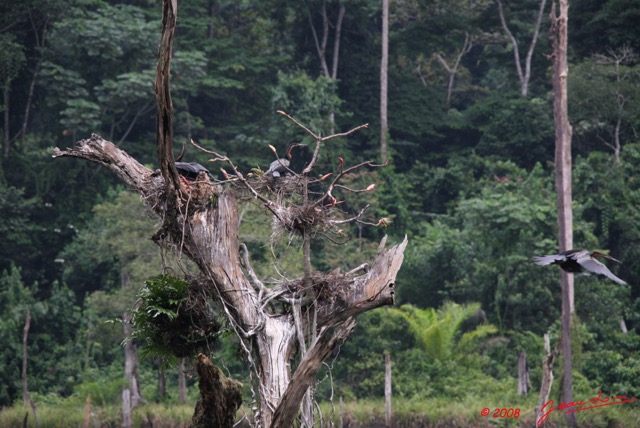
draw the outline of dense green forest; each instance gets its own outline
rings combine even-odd
[[[410,237],[398,281],[396,307],[374,310],[359,318],[357,330],[332,359],[317,386],[321,400],[375,402],[384,395],[384,352],[389,352],[394,362],[394,398],[416,404],[406,412],[423,415],[425,400],[450,399],[465,403],[478,418],[482,407],[527,407],[516,394],[518,353],[527,351],[532,397],[540,386],[544,333],[550,333],[552,346],[559,340],[561,297],[558,269],[533,265],[532,256],[557,252],[556,201],[554,185],[554,134],[548,13],[551,5],[546,1],[538,36],[533,39],[541,1],[503,0],[504,25],[495,0],[396,0],[390,2],[389,67],[389,167],[353,174],[352,181],[377,185],[367,196],[372,222],[384,217],[387,228],[359,227],[344,230],[349,242],[340,246],[328,241],[313,245],[315,269],[350,268],[375,251],[384,233],[394,242]],[[23,332],[28,319],[28,388],[36,403],[58,403],[91,395],[97,404],[117,405],[124,377],[123,328],[116,320],[133,307],[145,280],[161,272],[161,253],[150,239],[158,224],[146,215],[138,197],[127,192],[110,173],[89,162],[51,157],[53,147],[67,147],[97,132],[146,165],[156,166],[154,75],[160,32],[161,9],[159,0],[25,0],[0,3],[0,104],[2,139],[0,162],[0,408],[22,403]],[[172,65],[176,145],[190,140],[228,156],[244,171],[267,167],[272,160],[269,143],[282,151],[292,142],[308,143],[302,132],[275,112],[282,109],[323,135],[368,123],[368,128],[341,140],[331,140],[319,163],[329,168],[339,155],[351,164],[380,158],[380,79],[381,23],[380,1],[181,0]],[[569,106],[573,132],[573,184],[574,242],[578,248],[605,249],[622,263],[608,266],[630,285],[619,285],[599,277],[575,276],[574,370],[576,398],[605,394],[640,397],[640,147],[640,0],[571,0],[569,26]],[[140,362],[142,393],[148,402],[171,403],[179,400],[175,368],[148,357]],[[269,231],[247,204],[241,238],[265,268],[279,256],[268,247]],[[209,350],[233,377],[245,382],[246,402],[251,400],[248,375],[233,334],[225,334]],[[189,147],[184,159],[207,165],[209,156]],[[312,157],[310,149],[299,149],[292,165],[296,170]],[[581,415],[583,421],[616,416],[608,410]],[[197,396],[196,377],[189,376],[189,404]],[[158,370],[166,372],[166,391],[158,386]],[[277,262],[286,268],[297,261],[291,257]],[[455,417],[434,410],[426,413],[444,418]],[[561,379],[561,364],[556,364],[556,379]],[[551,398],[560,399],[557,385]],[[345,204],[346,213],[359,209]]]

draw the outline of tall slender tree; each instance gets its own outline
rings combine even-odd
[[[388,99],[388,55],[389,33],[389,0],[382,0],[382,48],[380,72],[380,121],[381,125],[380,134],[380,150],[382,162],[386,162],[388,159]]]
[[[567,53],[569,0],[559,0],[559,8],[553,1],[551,15],[551,40],[553,48],[552,58],[553,62],[554,117],[556,141],[555,162],[557,202],[558,208],[558,239],[560,251],[565,251],[573,248],[572,176],[572,164],[571,147],[572,129],[568,115],[568,93],[567,88],[568,68]],[[572,384],[572,353],[570,332],[571,328],[571,321],[574,309],[574,288],[573,275],[561,270],[562,298],[562,349],[564,360],[563,402],[571,402],[573,393]],[[576,425],[575,413],[566,413],[567,421],[572,427]]]

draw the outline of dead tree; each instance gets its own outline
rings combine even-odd
[[[381,158],[384,163],[388,160],[388,138],[389,134],[388,125],[388,62],[389,32],[389,0],[382,0],[382,45],[380,73],[380,122],[381,126],[380,133],[380,146]]]
[[[518,386],[517,391],[519,395],[527,395],[530,387],[530,383],[529,372],[527,361],[526,353],[523,349],[518,356],[518,360],[517,364],[518,368]]]
[[[528,89],[531,73],[531,63],[534,50],[537,41],[546,3],[546,0],[540,0],[540,5],[534,27],[534,31],[527,52],[524,63],[524,70],[523,72],[520,56],[519,46],[517,40],[509,28],[506,21],[503,5],[501,0],[495,0],[497,5],[500,21],[502,26],[512,45],[516,69],[520,83],[520,91],[522,97],[527,97],[528,93]]]
[[[153,238],[160,246],[175,248],[194,262],[199,271],[196,281],[208,288],[223,309],[233,330],[238,336],[252,371],[258,401],[254,416],[256,427],[291,427],[305,395],[312,401],[312,382],[322,363],[353,331],[357,314],[394,302],[394,281],[402,263],[407,240],[385,249],[386,238],[382,240],[375,260],[346,272],[336,269],[329,272],[316,272],[312,268],[309,240],[325,236],[335,240],[347,223],[384,224],[365,220],[366,207],[350,216],[339,210],[341,200],[355,193],[373,190],[374,186],[356,190],[340,184],[344,176],[358,169],[380,167],[369,161],[349,167],[339,158],[334,172],[314,176],[316,161],[324,142],[332,138],[344,137],[367,125],[360,126],[344,133],[320,137],[284,113],[280,113],[296,123],[316,140],[312,159],[299,175],[291,171],[282,177],[270,177],[258,171],[246,176],[224,155],[203,149],[213,155],[212,161],[224,163],[229,171],[225,180],[212,182],[206,174],[200,174],[197,180],[187,183],[178,175],[173,159],[173,110],[169,87],[169,68],[177,6],[177,0],[163,0],[163,27],[156,78],[158,171],[149,169],[112,143],[95,134],[67,150],[54,149],[54,157],[76,157],[101,164],[113,172],[131,189],[140,194],[148,210],[163,221]],[[246,246],[238,241],[238,199],[252,199],[261,204],[272,219],[274,233],[286,233],[303,243],[304,265],[300,277],[284,279],[275,286],[267,287],[254,272]],[[307,425],[314,423],[306,405],[307,411],[300,423]],[[219,402],[215,397],[202,397],[200,403]],[[201,392],[220,393],[219,388],[201,388]],[[272,311],[274,301],[280,304],[282,310]]]
[[[539,395],[538,405],[535,409],[536,415],[536,421],[540,421],[544,414],[543,409],[548,401],[554,378],[553,369],[554,362],[559,352],[559,348],[560,342],[557,343],[553,351],[551,349],[549,333],[544,333],[544,346],[545,354],[542,365],[542,377]]]
[[[342,25],[346,9],[345,5],[341,0],[339,3],[339,11],[335,24],[331,22],[327,12],[326,0],[323,0],[321,11],[322,21],[322,31],[321,38],[319,38],[313,20],[310,9],[308,12],[309,23],[323,74],[326,78],[337,79],[338,66],[340,46]],[[330,31],[330,28],[334,28],[334,42],[333,46],[331,70],[329,68],[327,57],[327,50]]]
[[[568,18],[569,0],[559,0],[558,7],[553,1],[550,15],[551,25],[550,37],[553,48],[552,59],[553,65],[554,119],[556,140],[555,163],[558,216],[558,238],[560,251],[566,251],[573,248],[572,178],[572,163],[571,148],[572,128],[568,115],[568,97],[567,82],[569,70],[567,57],[568,45]],[[564,376],[563,381],[563,402],[571,402],[573,395],[571,328],[574,309],[574,275],[561,271],[562,303],[561,321],[562,329],[562,348]],[[566,413],[567,425],[576,426],[576,413]]]
[[[465,39],[462,47],[456,54],[453,64],[450,64],[439,52],[435,56],[446,71],[449,77],[448,78],[447,95],[446,106],[450,108],[456,76],[460,70],[461,62],[463,56],[470,52],[473,47],[474,40],[469,34],[468,32],[465,32]]]
[[[341,37],[342,26],[346,10],[345,4],[339,0],[339,10],[335,24],[331,22],[327,10],[326,0],[323,0],[321,9],[322,25],[322,33],[319,39],[312,15],[311,10],[308,10],[308,14],[309,24],[311,29],[314,42],[320,63],[323,75],[332,80],[337,80],[339,58]],[[329,69],[327,58],[327,50],[329,37],[331,28],[334,28],[334,38],[333,43],[331,69]],[[335,123],[335,112],[331,111],[329,119],[332,127],[331,132],[333,133],[333,127]]]
[[[621,88],[621,84],[625,79],[620,67],[637,61],[637,56],[631,47],[625,45],[617,51],[609,50],[607,55],[602,54],[598,54],[594,56],[596,63],[603,66],[614,66],[615,87],[610,91],[615,101],[615,111],[614,116],[615,120],[615,124],[612,131],[610,131],[611,141],[598,135],[598,138],[607,146],[613,150],[616,165],[620,165],[621,161],[620,157],[621,151],[621,133],[623,120],[625,117],[625,110],[630,99]]]

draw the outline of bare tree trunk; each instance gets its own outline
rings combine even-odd
[[[620,328],[622,333],[628,333],[628,331],[626,323],[624,319],[622,317],[620,320]]]
[[[181,245],[183,253],[193,260],[203,273],[203,281],[208,282],[218,295],[232,327],[243,341],[249,338],[256,352],[246,354],[257,373],[260,398],[260,418],[264,427],[271,426],[275,412],[279,414],[278,426],[289,427],[301,400],[317,371],[318,358],[326,357],[351,331],[354,324],[350,317],[381,306],[393,304],[395,278],[402,264],[407,239],[390,248],[384,248],[386,238],[382,241],[375,259],[363,274],[332,272],[320,276],[318,280],[327,277],[340,293],[340,299],[328,295],[316,300],[318,336],[291,376],[291,360],[295,349],[296,329],[290,312],[266,316],[264,300],[252,285],[242,268],[238,238],[238,212],[234,189],[217,185],[191,183],[191,202],[207,208],[189,211],[189,216],[183,217],[177,209],[172,213],[165,212],[172,203],[166,200],[168,182],[157,172],[151,171],[111,143],[94,134],[91,139],[80,141],[77,148],[64,151],[55,148],[54,157],[72,156],[97,162],[110,169],[131,188],[139,192],[149,207],[165,219],[165,223],[155,236],[156,241],[170,240]],[[276,293],[291,294],[286,290],[266,290],[269,295]],[[291,286],[295,289],[302,286],[302,278]],[[200,202],[193,199],[200,194]],[[177,204],[183,199],[176,199],[173,203]]]
[[[131,340],[125,340],[124,345],[124,349],[125,365],[124,370],[125,378],[128,383],[128,388],[130,391],[130,402],[126,404],[133,408],[140,404],[145,402],[141,395],[140,390],[138,370],[138,362],[137,347],[135,341]],[[125,338],[129,338],[132,334],[131,313],[125,312],[122,317],[123,321],[123,332]],[[129,274],[123,270],[121,273],[121,287],[123,291],[129,289]]]
[[[553,61],[554,117],[556,136],[555,166],[556,170],[556,189],[558,200],[558,237],[560,252],[572,249],[573,245],[572,186],[572,168],[571,145],[572,129],[568,116],[568,98],[567,85],[568,71],[567,50],[568,28],[568,0],[559,0],[559,16],[557,12],[555,2],[552,4],[551,19],[551,38],[553,49],[552,57]],[[563,402],[571,402],[573,393],[572,382],[572,352],[570,335],[574,305],[573,275],[561,270],[562,288],[562,346],[564,361]],[[572,426],[576,425],[575,413],[566,413],[567,423]]]
[[[163,368],[160,366],[158,367],[157,378],[157,388],[158,390],[157,395],[158,399],[163,400],[166,396],[166,375]],[[161,362],[159,359],[159,366]]]
[[[346,9],[344,3],[340,1],[338,16],[335,25],[332,25],[327,14],[326,1],[323,1],[321,13],[322,17],[322,38],[319,40],[312,18],[311,13],[308,14],[309,22],[312,32],[323,75],[334,80],[337,79],[337,74],[338,66],[342,24]],[[330,71],[326,56],[330,30],[331,26],[335,28],[331,69]]]
[[[386,427],[391,427],[392,423],[392,367],[391,360],[389,352],[385,352],[384,356],[385,358],[385,386],[384,390],[385,398],[385,421]]]
[[[32,408],[34,415],[35,427],[38,428],[39,424],[39,416],[37,407],[34,401],[31,399],[28,388],[28,339],[31,322],[31,310],[27,308],[25,311],[25,323],[23,329],[23,351],[22,372],[21,374],[22,378],[23,398],[25,406],[28,405]]]
[[[130,406],[135,407],[140,404],[145,402],[140,392],[138,369],[137,346],[133,340],[126,340],[124,345],[125,361],[125,377],[128,383],[128,388],[130,391]],[[130,337],[132,330],[130,317],[130,313],[123,316],[124,322],[124,333],[125,337]]]
[[[436,58],[445,69],[449,75],[447,91],[446,107],[450,107],[455,80],[460,68],[461,59],[473,48],[473,40],[469,33],[465,31],[465,40],[461,49],[456,56],[452,67],[440,54],[436,54]]]
[[[87,397],[85,401],[85,404],[83,416],[82,428],[88,428],[90,427],[91,415],[91,396],[87,394]]]
[[[125,387],[122,392],[122,413],[123,417],[122,428],[131,428],[132,426],[131,412],[132,410],[131,395],[131,391],[129,387]]]
[[[3,91],[4,115],[4,130],[3,141],[4,139],[3,154],[4,158],[8,158],[10,150],[11,141],[10,130],[10,114],[9,116],[10,108],[9,104],[10,98],[10,86],[11,85],[7,84]]]
[[[344,3],[340,1],[339,6],[339,10],[335,25],[331,25],[327,12],[326,4],[326,0],[324,0],[322,6],[321,12],[322,18],[322,38],[319,39],[314,25],[311,13],[308,13],[309,22],[320,63],[322,72],[324,76],[333,80],[337,80],[342,25],[346,9]],[[335,27],[332,58],[331,71],[327,61],[327,50],[330,28]],[[331,110],[329,119],[331,124],[330,134],[334,134],[335,112]]]
[[[388,50],[389,16],[389,0],[382,0],[382,49],[380,73],[380,121],[381,125],[380,134],[380,149],[382,162],[387,162],[388,158],[388,77]]]
[[[518,394],[523,395],[527,395],[528,393],[530,382],[529,376],[529,372],[527,362],[526,352],[524,350],[519,353],[518,360]]]
[[[178,367],[178,403],[185,403],[187,394],[186,377],[186,373],[185,360],[186,359],[182,358]]]
[[[540,421],[544,414],[543,410],[548,402],[549,396],[554,378],[553,373],[553,364],[558,351],[557,346],[552,353],[551,351],[549,334],[547,332],[544,336],[544,343],[545,355],[542,366],[542,377],[539,398],[538,405],[536,408],[536,420],[540,424],[537,426],[541,426]]]
[[[32,14],[29,14],[30,21],[36,45],[39,49],[37,49],[39,57],[34,70],[30,84],[25,109],[23,121],[20,134],[23,141],[26,136],[35,90],[36,85],[44,58],[43,53],[43,49],[46,44],[47,30],[49,22],[49,17],[45,18],[41,23],[41,32],[39,31],[38,24],[34,19]]]
[[[622,111],[616,122],[614,130],[614,156],[616,165],[620,165],[621,163],[620,155],[621,151],[621,145],[620,134],[622,122]]]
[[[28,366],[28,337],[30,328],[31,320],[31,312],[28,308],[25,311],[25,320],[23,328],[23,351],[22,370],[21,375],[22,379],[23,399],[25,405],[29,404],[28,377],[27,378]]]

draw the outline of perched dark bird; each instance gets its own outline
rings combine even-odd
[[[213,177],[209,170],[205,168],[205,167],[198,163],[175,162],[175,166],[179,174],[186,178],[187,180],[192,181],[196,180],[200,172],[205,172],[213,181]]]
[[[264,175],[276,177],[279,177],[284,174],[288,170],[292,156],[292,152],[293,148],[305,145],[294,143],[289,146],[287,150],[284,158],[277,159],[271,163],[267,171],[265,171]],[[273,151],[275,151],[272,146]]]
[[[544,265],[557,264],[564,270],[569,273],[588,274],[592,273],[605,276],[619,284],[626,284],[626,282],[616,276],[603,264],[595,259],[599,257],[609,259],[619,263],[619,261],[609,255],[601,253],[597,251],[592,252],[582,249],[574,249],[572,250],[564,251],[558,254],[539,256],[534,257],[534,262],[539,265]]]
[[[188,181],[192,181],[196,180],[199,173],[204,172],[209,176],[211,180],[215,180],[213,176],[207,168],[198,163],[192,162],[193,163],[181,162],[186,152],[186,146],[183,144],[180,154],[176,157],[174,163],[177,171],[181,176],[185,177]]]

